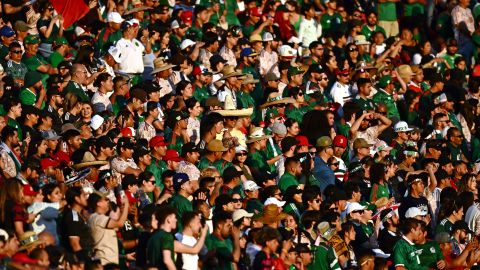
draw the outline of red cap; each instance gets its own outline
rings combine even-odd
[[[122,137],[134,137],[135,135],[135,130],[133,128],[129,127],[126,127],[121,130]]]
[[[158,136],[158,135],[150,139],[149,144],[150,148],[153,148],[159,146],[166,146],[165,138],[162,136]]]
[[[309,144],[308,139],[306,136],[299,135],[295,137],[297,141],[298,141],[297,146],[306,146],[310,147],[313,145]]]
[[[255,7],[255,8],[250,9],[250,15],[252,16],[261,17],[262,15],[262,11],[259,7]]]
[[[50,167],[56,167],[60,165],[60,162],[57,160],[50,158],[45,158],[40,161],[41,168],[44,170]]]
[[[39,193],[37,192],[33,189],[31,185],[27,184],[28,185],[23,185],[23,195],[28,196],[35,196]]]
[[[341,135],[336,135],[333,141],[333,146],[345,148],[347,147],[347,138],[345,136]]]
[[[184,159],[180,157],[178,152],[176,150],[170,149],[166,151],[166,155],[161,159],[165,161],[172,160],[170,161],[175,161],[179,162],[183,160]]]
[[[472,73],[472,77],[480,77],[480,65],[476,65],[473,70]]]
[[[17,263],[24,264],[29,264],[34,265],[38,264],[38,260],[30,258],[28,255],[29,254],[19,252],[14,255],[13,254],[12,260]]]
[[[336,75],[348,75],[349,73],[349,69],[336,69],[335,72]]]
[[[193,16],[193,12],[191,11],[184,11],[180,14],[180,18],[184,24],[188,24],[190,25],[192,24]]]

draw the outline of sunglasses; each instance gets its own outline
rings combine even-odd
[[[232,199],[233,204],[234,203],[237,203],[242,202],[242,199]]]
[[[238,153],[237,156],[247,156],[247,154],[245,153]]]
[[[350,48],[349,49],[350,52],[358,51],[358,48],[352,48],[354,47]]]
[[[330,166],[333,166],[331,165],[335,166],[339,166],[339,162],[335,163],[331,163]]]
[[[24,52],[21,50],[17,50],[15,51],[9,51],[14,54],[20,54]]]
[[[356,210],[358,211],[353,211],[353,213],[357,213],[362,214],[364,213],[364,210]]]

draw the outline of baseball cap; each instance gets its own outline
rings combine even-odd
[[[131,127],[126,127],[122,129],[121,128],[120,132],[123,138],[124,137],[130,138],[135,136],[136,134],[135,129]]]
[[[244,217],[251,217],[255,214],[251,213],[250,213],[243,209],[239,209],[235,211],[234,211],[232,216],[233,222],[235,222],[239,220]]]
[[[223,63],[226,64],[228,61],[223,58],[223,57],[218,54],[213,54],[215,55],[212,55],[209,61],[210,63],[210,67],[217,67],[215,66],[219,63]]]
[[[264,32],[262,36],[262,40],[263,42],[272,41],[274,40],[272,33],[268,32]]]
[[[134,155],[134,160],[138,160],[136,159],[144,156],[150,153],[149,149],[145,146],[139,146],[134,149],[133,157]]]
[[[172,129],[174,128],[176,123],[189,117],[186,113],[179,111],[172,111],[168,116],[165,122],[166,126]]]
[[[275,122],[272,127],[272,133],[274,133],[280,135],[285,135],[287,134],[287,130],[286,126],[282,123],[279,122]]]
[[[439,243],[437,244],[442,244],[451,242],[451,239],[449,233],[445,232],[440,232],[435,235],[435,241]]]
[[[249,13],[250,13],[251,16],[260,17],[262,16],[262,12],[261,8],[257,7],[253,8],[251,8]]]
[[[174,161],[179,162],[183,160],[184,159],[180,157],[178,152],[176,150],[172,149],[168,149],[166,152],[166,154],[163,158],[164,161]]]
[[[252,48],[248,47],[247,48],[243,48],[241,52],[241,57],[245,57],[256,56],[260,53],[255,52]]]
[[[0,30],[0,36],[4,36],[8,38],[11,37],[12,37],[16,34],[15,33],[11,27],[4,25],[6,26],[3,26]]]
[[[104,118],[99,115],[94,115],[91,120],[90,123],[90,125],[93,130],[97,130],[104,122]]]
[[[390,84],[393,78],[390,75],[386,75],[381,78],[380,79],[376,85],[376,86],[380,88],[384,88],[389,84]]]
[[[243,175],[243,172],[238,170],[233,166],[231,166],[227,168],[223,171],[223,178],[225,182],[229,182],[236,177]]]
[[[60,162],[51,158],[45,158],[40,161],[40,165],[42,169],[43,170],[44,170],[50,167],[56,167],[60,165]]]
[[[397,132],[406,132],[414,130],[411,128],[409,128],[408,124],[404,121],[399,121],[398,123],[394,125],[394,131]]]
[[[255,183],[255,182],[251,180],[247,180],[243,185],[243,189],[246,191],[255,191],[261,188]]]
[[[463,220],[459,220],[455,222],[452,227],[452,231],[450,232],[453,232],[457,230],[465,230],[467,233],[472,234],[474,233],[469,227],[467,223]]]
[[[411,207],[406,211],[405,216],[407,218],[413,218],[417,216],[426,216],[428,213],[428,211],[421,209],[417,207]]]
[[[51,129],[51,130],[42,131],[41,134],[42,138],[46,140],[57,140],[61,138],[56,132],[56,131]]]
[[[20,21],[16,21],[14,25],[14,30],[18,31],[25,32],[31,29],[31,28],[26,22],[19,20]]]
[[[132,149],[134,148],[134,144],[129,137],[122,137],[118,139],[117,144],[117,149],[124,148]]]
[[[120,23],[122,23],[124,20],[118,12],[110,12],[109,14],[108,12],[107,18],[107,22]]]
[[[347,143],[348,141],[346,137],[342,135],[337,135],[334,137],[333,144],[336,147],[346,148],[347,147]]]
[[[185,11],[184,11],[180,14],[180,18],[183,23],[187,24],[191,24],[193,19],[193,12],[188,10]]]
[[[39,193],[37,192],[36,192],[30,184],[26,184],[28,185],[23,185],[22,190],[23,188],[23,194],[27,196],[35,196]]]
[[[275,73],[271,72],[268,72],[264,77],[265,81],[276,81],[280,79],[280,77],[278,77]]]
[[[175,173],[173,177],[173,185],[175,189],[178,189],[182,185],[190,180],[187,174],[185,173]]]
[[[200,150],[193,142],[189,142],[189,143],[184,144],[181,149],[181,153],[183,157],[185,157],[187,153],[195,152],[199,152]]]
[[[109,148],[113,148],[115,145],[115,144],[111,139],[110,137],[106,136],[101,136],[97,138],[96,143],[97,147]]]
[[[212,73],[208,68],[203,65],[198,65],[200,66],[195,66],[193,70],[193,75],[212,75]]]
[[[304,74],[305,72],[301,67],[297,66],[293,66],[289,67],[289,68],[287,72],[288,77],[295,76],[295,75]]]
[[[375,144],[374,149],[374,151],[376,152],[385,151],[383,150],[388,151],[389,151],[393,149],[392,147],[388,146],[386,142],[382,140],[380,140]]]
[[[294,58],[297,53],[297,50],[293,49],[291,46],[287,45],[282,45],[279,49],[279,53],[281,57],[288,58]]]
[[[183,50],[185,50],[187,47],[192,46],[196,44],[197,43],[189,39],[186,39],[182,41],[180,45],[180,49]]]
[[[287,137],[285,137],[280,143],[280,147],[281,145],[282,152],[285,152],[291,149],[291,147],[298,145],[298,140],[296,138],[289,136]]]
[[[351,213],[352,212],[357,211],[364,210],[368,207],[360,205],[358,202],[350,202],[347,206],[346,211],[347,215]]]
[[[269,198],[265,201],[264,206],[266,206],[272,204],[273,204],[279,207],[283,207],[286,203],[286,201],[281,201],[274,197],[271,197]]]
[[[332,145],[332,141],[330,137],[326,136],[321,136],[323,137],[318,138],[316,142],[316,146],[322,148],[328,147]]]
[[[115,61],[115,62],[119,63],[121,62],[121,58],[122,56],[121,52],[117,47],[113,46],[112,46],[108,49],[108,53],[112,56]]]
[[[353,149],[368,148],[372,147],[371,146],[365,139],[361,138],[358,138],[354,140],[353,145]]]
[[[302,135],[299,135],[294,138],[296,139],[298,143],[297,142],[297,146],[306,146],[310,147],[312,146],[309,142],[307,137]]]

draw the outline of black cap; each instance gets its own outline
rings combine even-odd
[[[348,200],[347,196],[345,192],[345,191],[338,189],[336,189],[333,194],[332,199],[335,202],[343,200]]]
[[[181,153],[182,157],[186,157],[186,154],[190,152],[198,152],[201,150],[192,142],[188,142],[190,143],[187,143],[182,146]]]
[[[183,184],[189,181],[189,178],[187,174],[183,173],[175,173],[175,175],[173,177],[173,185],[175,190],[179,189]]]
[[[131,140],[130,138],[126,137],[121,137],[120,139],[119,137],[117,144],[117,148],[119,149],[123,147],[123,148],[134,149],[134,144]]]
[[[216,67],[217,64],[222,62],[222,63],[226,64],[228,61],[223,58],[223,57],[218,54],[214,54],[213,57],[212,55],[209,61],[210,61],[210,67],[212,68]]]
[[[238,170],[233,166],[229,166],[231,167],[226,168],[223,173],[223,177],[224,181],[228,183],[229,182],[234,178],[243,175],[243,172]]]
[[[441,157],[440,155],[439,161],[438,159],[440,166],[448,165],[446,164],[452,163],[452,161],[448,156],[442,155]]]
[[[113,176],[113,174],[112,170],[108,169],[106,170],[100,170],[99,173],[98,179],[100,180],[104,180],[112,176]]]
[[[166,122],[165,121],[166,126],[172,129],[174,128],[176,123],[181,120],[186,119],[189,117],[188,115],[183,112],[177,111],[172,111],[168,116]]]
[[[427,140],[426,144],[426,148],[433,148],[439,150],[441,150],[443,147],[443,141],[438,139],[430,139],[432,140]]]
[[[215,200],[215,209],[217,209],[221,210],[223,206],[228,204],[229,203],[233,201],[231,197],[227,194],[220,194]]]
[[[144,146],[139,146],[141,147],[136,147],[134,150],[133,156],[134,160],[138,160],[138,158],[142,157],[150,153],[149,149],[148,148]]]
[[[307,71],[308,74],[315,73],[324,73],[325,71],[320,64],[312,64]]]
[[[474,233],[469,227],[467,223],[463,220],[459,220],[455,222],[452,227],[451,234],[452,234],[457,230],[464,230],[468,233],[474,234],[472,233]]]
[[[301,243],[296,245],[295,249],[297,253],[311,253],[311,249],[309,248],[308,244],[304,243]]]
[[[57,67],[57,69],[61,69],[63,68],[68,69],[70,70],[73,66],[71,62],[69,61],[63,61],[59,63]]]
[[[162,87],[157,83],[159,82],[148,80],[150,81],[145,81],[143,84],[143,88],[147,94],[148,94],[160,91]]]
[[[96,143],[98,147],[108,148],[112,148],[115,147],[115,143],[109,138],[111,137],[105,136],[100,136],[102,137],[98,137]]]
[[[348,169],[349,173],[355,173],[359,171],[364,170],[364,169],[361,162],[353,162],[349,165]]]

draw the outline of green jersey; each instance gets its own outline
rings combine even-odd
[[[268,164],[267,165],[267,160],[266,156],[264,152],[258,149],[255,153],[249,154],[246,163],[249,166],[257,170],[265,172],[270,171],[270,168]]]
[[[214,256],[218,258],[218,265],[208,268],[208,270],[233,270],[233,266],[232,262],[233,258],[232,256],[233,250],[233,245],[230,239],[219,239],[216,235],[210,234],[212,235],[208,235],[205,241],[205,246],[211,251],[215,250],[216,256]],[[205,267],[202,269],[206,269]]]
[[[364,24],[361,29],[361,34],[365,36],[366,38],[366,40],[370,40],[371,37],[374,32],[382,32],[385,36],[386,34],[384,28],[380,26],[377,25],[376,24],[372,30],[367,24]]]
[[[390,196],[390,192],[387,184],[382,185],[380,184],[374,184],[371,191],[370,197],[370,201],[373,202],[381,198],[385,197],[388,199]]]
[[[450,233],[452,229],[453,223],[447,218],[445,218],[437,225],[436,230],[436,234],[440,233],[441,232],[445,232]]]
[[[80,84],[74,81],[70,80],[65,88],[62,93],[65,95],[70,92],[74,94],[83,102],[89,102],[90,100],[89,98],[83,89]]]
[[[299,184],[299,183],[296,177],[288,172],[285,172],[280,179],[278,185],[283,194],[284,194],[288,187],[293,186],[298,186]]]
[[[22,104],[25,105],[34,106],[37,100],[37,95],[28,88],[26,88],[20,91],[19,97]],[[41,108],[39,108],[43,110],[45,106],[45,102],[43,101],[42,100]]]
[[[64,61],[64,57],[59,53],[56,51],[54,51],[49,57],[48,62],[53,66],[51,67],[57,68],[58,65],[63,61]]]
[[[312,251],[313,255],[312,262],[307,269],[310,270],[341,270],[338,260],[337,256],[335,252],[332,247],[324,243],[321,242],[319,246],[312,246]]]
[[[161,229],[160,228],[157,232],[152,235],[147,244],[147,263],[156,266],[160,270],[166,270],[167,268],[164,262],[163,257],[163,251],[168,249],[171,253],[171,257],[172,261],[175,261],[174,246],[174,239],[173,234],[167,232]]]
[[[439,261],[444,259],[444,257],[442,251],[441,251],[438,243],[434,241],[429,241],[424,244],[420,245],[416,245],[417,252],[419,257],[422,264],[422,265],[426,266],[430,269],[436,269],[436,263]]]
[[[177,216],[177,225],[178,231],[181,231],[181,222],[183,214],[187,212],[193,211],[193,207],[191,202],[188,199],[181,195],[177,193],[175,193],[169,201],[169,204],[174,207],[177,211],[176,210]]]
[[[147,166],[146,170],[150,172],[154,175],[155,179],[156,185],[160,187],[161,190],[163,190],[164,186],[162,182],[162,175],[168,168],[166,163],[162,160],[158,160],[154,157],[152,155],[152,160],[150,165]]]
[[[395,267],[402,266],[409,270],[417,270],[428,269],[428,267],[423,265],[422,264],[416,248],[414,244],[410,241],[404,237],[398,241],[395,245],[393,250],[394,252],[393,256],[394,262]]]
[[[373,102],[378,105],[378,104],[382,103],[386,105],[388,111],[387,112],[387,116],[388,118],[392,118],[397,117],[395,118],[400,119],[400,115],[394,98],[393,95],[386,92],[382,89],[379,89],[375,95],[373,97]]]
[[[397,20],[396,7],[396,3],[392,2],[387,2],[385,3],[378,3],[377,8],[378,6],[378,20],[381,21],[395,21]]]

